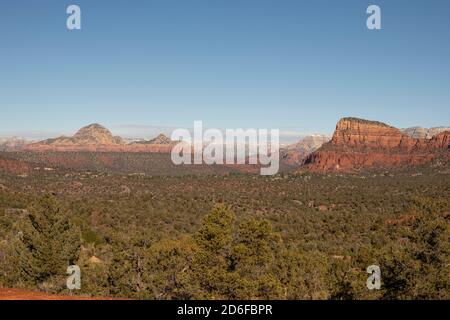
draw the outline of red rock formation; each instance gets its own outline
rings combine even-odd
[[[428,146],[432,149],[439,149],[448,150],[450,147],[450,131],[444,131],[433,137],[428,144]]]
[[[368,168],[383,167],[411,166],[428,163],[438,158],[449,159],[450,131],[440,133],[429,140],[425,139],[415,139],[403,134],[400,130],[380,122],[370,121],[353,118],[344,118],[338,122],[335,132],[331,141],[325,144],[315,152],[308,156],[304,163],[311,171],[326,172],[334,171],[349,172]]]

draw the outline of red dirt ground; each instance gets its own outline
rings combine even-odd
[[[4,289],[0,288],[0,300],[117,300],[112,298],[105,298],[81,296],[66,296],[52,295],[41,292],[37,292],[18,289]]]

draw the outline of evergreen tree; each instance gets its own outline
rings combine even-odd
[[[279,235],[273,232],[271,224],[267,221],[254,219],[245,219],[239,225],[229,268],[233,272],[235,280],[235,287],[230,297],[238,299],[256,299],[260,298],[265,299],[280,298],[282,294],[282,288],[281,283],[275,273],[276,252],[281,248]]]
[[[173,240],[165,239],[156,243],[150,248],[148,256],[147,265],[146,281],[149,285],[148,289],[151,296],[156,299],[195,299],[200,291],[197,280],[194,276],[195,269],[194,258],[197,252],[197,248],[194,244],[191,237],[182,237],[180,240]]]
[[[408,240],[407,245],[399,245],[388,248],[386,254],[382,257],[381,261],[383,288],[383,299],[448,299],[450,290],[450,273],[448,265],[448,258],[450,255],[450,227],[446,218],[443,214],[422,213],[408,230]]]
[[[197,293],[199,299],[212,299],[225,298],[231,281],[229,275],[228,270],[233,238],[233,228],[236,217],[234,213],[226,208],[224,205],[216,205],[213,209],[204,219],[200,228],[194,236],[194,240],[198,248],[193,266],[193,271],[197,279],[202,290]]]
[[[217,257],[221,256],[223,257],[230,248],[233,238],[233,228],[236,218],[234,213],[226,208],[224,205],[216,205],[210,213],[206,215],[200,228],[195,235],[196,242],[200,248],[204,249],[207,253],[215,255]]]
[[[236,218],[233,212],[221,205],[216,207],[205,217],[202,225],[194,237],[198,250],[193,265],[194,273],[203,292],[196,298],[223,299],[263,299],[280,298],[282,294],[282,286],[275,273],[276,252],[280,247],[280,237],[272,231],[271,225],[268,221],[253,219],[244,219],[240,224],[236,226]]]
[[[146,267],[147,253],[151,244],[151,238],[146,235],[137,235],[134,235],[130,238],[118,238],[113,240],[113,258],[109,267],[108,276],[108,281],[110,288],[110,292],[115,295],[125,295],[137,298],[147,298],[148,294],[147,289],[148,285],[145,280],[147,271]]]
[[[45,195],[31,206],[29,213],[21,227],[16,246],[17,270],[23,282],[34,287],[36,286],[53,291],[61,291],[65,286],[65,282],[67,267],[76,263],[78,259],[80,250],[81,243],[80,230],[70,222],[68,215],[60,206],[57,200],[52,195]]]

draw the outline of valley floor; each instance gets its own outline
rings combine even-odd
[[[423,167],[412,170],[369,172],[353,175],[289,173],[268,177],[247,174],[170,176],[152,176],[91,171],[47,170],[34,170],[29,174],[0,173],[0,286],[37,288],[23,282],[24,270],[14,257],[18,251],[17,235],[24,230],[29,230],[29,214],[37,215],[44,195],[49,193],[56,202],[44,200],[44,206],[59,206],[58,212],[81,232],[79,247],[76,258],[83,274],[81,296],[122,297],[145,299],[415,299],[450,299],[450,284],[448,275],[450,227],[450,172],[447,167]],[[381,266],[384,286],[381,291],[371,291],[366,288],[367,267],[374,264]],[[56,278],[50,278],[41,284],[49,288],[65,282]],[[4,296],[19,297],[27,292],[2,290]],[[45,241],[66,241],[56,233]]]

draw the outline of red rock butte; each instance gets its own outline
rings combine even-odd
[[[383,123],[355,118],[343,118],[338,122],[331,141],[325,144],[306,158],[304,164],[309,170],[317,172],[349,172],[372,168],[383,167],[382,168],[421,165],[439,159],[449,162],[450,156],[449,148],[450,142],[450,131],[441,132],[430,139],[415,139],[403,133],[398,129]]]

